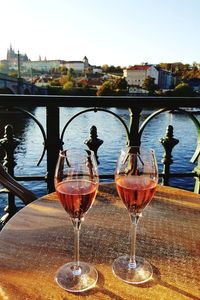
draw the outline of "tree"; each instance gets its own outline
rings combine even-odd
[[[59,78],[61,79],[59,80],[61,85],[64,86],[66,83],[70,82],[74,82],[74,77],[72,76],[73,72],[73,71],[74,70],[70,69],[67,71],[67,75],[63,75]]]
[[[60,85],[64,86],[64,84],[66,84],[70,79],[68,75],[63,75],[61,76],[59,82],[60,80]]]
[[[155,83],[155,78],[153,78],[149,76],[147,76],[144,81],[142,85],[142,88],[145,90],[149,91],[149,94],[153,94],[156,92],[154,91],[158,89],[158,85],[156,84]]]
[[[113,89],[112,83],[109,81],[105,81],[97,91],[97,96],[105,96],[114,95],[115,93]]]
[[[186,96],[190,97],[188,96],[194,96],[195,94],[193,90],[188,84],[184,83],[182,83],[178,84],[175,88],[173,93],[175,95],[173,96],[177,96],[179,97],[184,96],[188,97]]]
[[[66,91],[71,90],[73,87],[73,82],[71,81],[66,82],[63,86],[63,89]]]
[[[116,79],[115,78],[114,85],[114,89],[117,90],[127,90],[127,82],[125,78],[120,77]]]
[[[112,65],[110,66],[106,64],[102,66],[102,70],[106,73],[121,74],[122,76],[123,72],[123,69],[119,66],[116,67]]]
[[[67,75],[70,81],[71,80],[72,80],[75,75],[75,72],[73,68],[69,68],[67,71]]]
[[[16,71],[10,71],[9,73],[8,71],[8,76],[15,78],[19,77],[18,76],[18,72]]]
[[[2,73],[7,74],[9,70],[8,63],[4,61],[0,61],[0,73]]]
[[[109,68],[108,64],[105,64],[101,67],[104,72],[107,73]]]
[[[53,78],[50,80],[48,81],[50,82],[48,82],[50,86],[61,86],[60,81],[59,79]]]

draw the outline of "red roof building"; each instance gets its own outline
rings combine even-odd
[[[124,76],[128,84],[128,85],[137,86],[141,87],[146,77],[151,76],[149,77],[155,78],[155,84],[158,84],[158,81],[159,73],[157,69],[157,68],[152,65],[148,65],[147,64],[143,65],[137,65],[131,66],[125,69],[124,72]]]

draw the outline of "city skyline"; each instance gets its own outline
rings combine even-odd
[[[12,45],[13,49],[23,54],[26,53],[32,61],[38,60],[39,56],[43,59],[52,60],[56,59],[67,60],[82,60],[84,56],[88,57],[90,64],[95,65],[101,65],[106,64],[124,67],[145,62],[152,64],[158,64],[164,62],[179,62],[191,64],[195,62],[200,62],[200,43],[198,39],[200,27],[200,20],[199,16],[200,0],[175,0],[161,1],[163,0],[154,0],[152,4],[147,0],[136,1],[126,0],[117,3],[113,0],[103,0],[99,3],[89,0],[72,2],[68,0],[49,1],[45,0],[41,1],[8,0],[1,3],[1,9],[2,13],[0,23],[3,30],[0,47],[0,60],[6,58],[7,49]]]

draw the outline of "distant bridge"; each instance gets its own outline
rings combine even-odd
[[[0,95],[1,93],[14,94],[28,94],[32,95],[39,94],[47,94],[47,89],[42,87],[39,87],[29,82],[22,78],[14,78],[9,76],[2,73],[0,73]]]

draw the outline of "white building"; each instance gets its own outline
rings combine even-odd
[[[80,72],[80,73],[84,71],[84,62],[82,61],[67,61],[64,63],[64,67],[66,67],[68,69],[72,69],[76,72]]]
[[[155,78],[155,84],[158,84],[159,73],[157,69],[152,65],[148,65],[144,64],[146,65],[138,65],[132,66],[126,69],[124,69],[124,76],[129,86],[130,85],[137,86],[141,87],[146,77],[151,76],[149,77]]]
[[[85,70],[90,66],[88,60],[86,56],[83,59],[83,61],[65,61],[65,62],[64,66],[68,69],[73,69],[75,72],[84,73]]]
[[[48,72],[53,69],[64,65],[64,61],[62,60],[49,60],[43,59],[45,60],[32,61],[24,62],[22,63],[22,67],[26,70],[30,70],[32,69],[40,71]]]
[[[89,63],[87,58],[86,55],[83,59],[83,61],[74,61],[54,60],[46,60],[48,59],[41,60],[41,58],[37,61],[30,61],[24,62],[23,61],[22,66],[25,70],[30,69],[28,70],[33,69],[41,71],[48,72],[53,69],[55,69],[61,67],[65,67],[68,69],[72,69],[76,72],[83,73],[85,69],[89,67]]]

